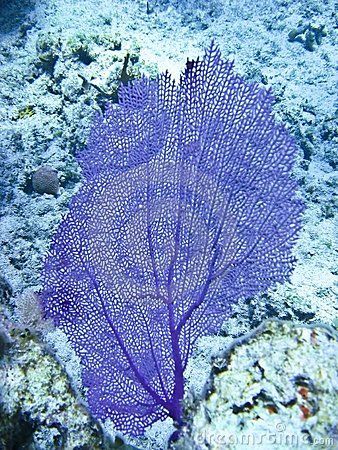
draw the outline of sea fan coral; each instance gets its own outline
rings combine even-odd
[[[88,147],[78,157],[86,177],[83,186],[71,203],[69,212],[55,235],[44,267],[41,300],[45,315],[66,333],[83,366],[83,383],[88,389],[88,404],[95,417],[113,419],[116,428],[126,433],[137,435],[156,420],[172,417],[177,423],[181,422],[181,403],[184,393],[184,372],[197,339],[203,335],[217,332],[230,313],[234,302],[261,292],[290,276],[294,263],[291,253],[300,225],[301,202],[295,197],[296,183],[289,178],[295,155],[295,145],[284,127],[275,123],[271,108],[273,99],[271,93],[255,84],[249,84],[233,72],[233,63],[222,61],[219,49],[212,44],[201,61],[189,61],[178,86],[166,72],[153,81],[144,78],[120,89],[120,105],[108,105],[105,115],[96,118]]]

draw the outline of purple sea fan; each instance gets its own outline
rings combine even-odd
[[[86,179],[84,185],[71,203],[69,212],[56,233],[44,266],[41,300],[45,315],[66,333],[82,364],[83,383],[88,389],[88,403],[93,414],[100,419],[111,418],[119,431],[134,435],[142,434],[146,427],[169,416],[181,424],[181,402],[184,395],[184,372],[197,339],[203,335],[217,332],[231,311],[231,305],[239,299],[251,296],[287,279],[295,262],[291,254],[300,226],[301,202],[295,197],[296,186],[290,175],[295,155],[295,147],[287,131],[275,122],[271,112],[272,97],[269,91],[246,83],[233,72],[233,64],[222,60],[218,48],[211,44],[202,61],[189,61],[178,85],[165,73],[154,81],[143,79],[123,88],[121,106],[108,108],[104,116],[96,119],[88,148],[79,157]]]

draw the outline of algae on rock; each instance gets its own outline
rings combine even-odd
[[[306,449],[310,446],[334,447],[338,442],[338,414],[337,410],[338,398],[338,342],[336,332],[331,328],[318,325],[311,327],[280,321],[268,321],[258,328],[257,331],[236,341],[221,357],[215,360],[211,378],[203,398],[195,404],[186,409],[187,427],[185,435],[173,446],[177,450],[209,450],[237,448],[248,446],[267,448],[292,448]]]
[[[26,329],[12,328],[9,333],[2,334],[8,337],[0,362],[0,448],[7,449],[25,448],[46,450],[59,448],[68,449],[82,448],[99,449],[115,448],[104,435],[99,423],[93,420],[84,407],[77,400],[75,394],[71,388],[66,374],[52,355],[48,354],[36,337]]]

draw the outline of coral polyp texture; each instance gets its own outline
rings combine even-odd
[[[292,252],[300,226],[302,203],[296,196],[296,184],[290,176],[296,153],[293,141],[283,126],[276,123],[272,113],[273,94],[255,84],[249,84],[233,72],[233,63],[222,60],[219,49],[212,43],[202,60],[188,61],[178,84],[166,73],[153,80],[143,78],[121,88],[119,105],[108,105],[104,115],[95,119],[88,147],[77,156],[85,177],[83,186],[71,202],[68,215],[62,221],[55,235],[44,266],[41,300],[45,315],[66,333],[83,366],[83,384],[87,388],[88,404],[95,418],[112,419],[118,430],[131,435],[141,435],[150,424],[169,416],[180,426],[184,391],[184,373],[198,337],[218,331],[236,301],[265,291],[271,286],[288,278],[295,262]]]

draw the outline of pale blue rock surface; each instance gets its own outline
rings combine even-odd
[[[187,58],[192,59],[200,55],[213,38],[218,43],[224,56],[235,61],[235,70],[247,79],[272,88],[276,98],[275,112],[295,137],[299,150],[299,157],[294,175],[301,185],[299,194],[306,202],[303,229],[297,248],[298,263],[289,283],[279,287],[267,295],[240,302],[235,308],[233,317],[224,324],[222,336],[201,340],[187,375],[187,382],[196,395],[201,392],[210,371],[211,359],[238,337],[257,327],[264,319],[277,318],[304,324],[324,323],[338,327],[337,302],[337,205],[338,123],[336,81],[336,62],[338,58],[337,14],[334,1],[301,0],[297,1],[227,1],[195,2],[128,0],[113,2],[106,0],[72,0],[10,1],[0,0],[0,159],[1,175],[0,198],[0,266],[1,318],[7,332],[14,322],[26,322],[31,328],[39,325],[24,312],[26,307],[19,300],[27,290],[36,291],[40,288],[39,276],[44,255],[50,244],[50,239],[82,181],[81,173],[73,155],[85,146],[93,115],[109,100],[116,100],[116,91],[122,77],[152,76],[167,69],[177,77]],[[55,195],[35,192],[32,183],[33,174],[42,166],[47,165],[57,172],[60,188]],[[78,367],[58,334],[50,331],[44,339],[54,346],[54,350],[77,387],[79,378]],[[147,438],[138,443],[141,448],[164,449],[172,427],[161,424],[158,428],[149,431]],[[329,351],[333,344],[322,330],[322,340],[317,351],[305,339],[304,344],[317,359],[310,362],[319,368],[326,363],[325,345]],[[310,433],[319,438],[331,425],[332,417],[313,415],[308,421],[318,418],[320,426],[311,428]],[[32,403],[24,396],[15,405],[15,410],[29,413]],[[267,350],[264,340],[257,339],[256,346],[262,358]],[[237,387],[242,386],[248,376],[241,367]],[[280,339],[289,342],[291,334],[282,332]],[[126,54],[130,54],[127,68],[123,73]],[[297,411],[298,403],[284,412]],[[276,415],[267,413],[272,425]],[[227,415],[230,424],[234,415]],[[283,385],[285,380],[274,378]],[[5,407],[10,407],[7,396]]]

